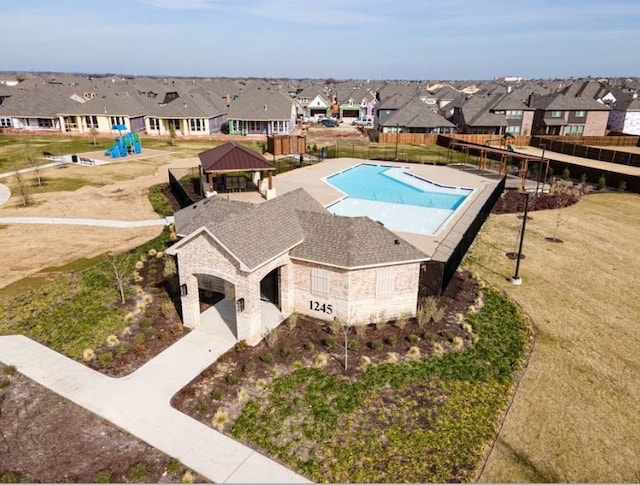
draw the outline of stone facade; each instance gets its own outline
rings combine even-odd
[[[606,134],[606,130],[609,117],[609,111],[587,111],[587,117],[584,128],[583,136],[603,136]]]
[[[352,324],[363,324],[390,319],[402,315],[415,316],[417,305],[418,284],[420,263],[395,265],[375,268],[348,270],[320,266],[293,260],[293,265],[295,292],[295,308],[297,312],[328,321],[338,318]],[[312,288],[312,268],[320,268],[324,270],[328,281],[328,293],[314,292]]]

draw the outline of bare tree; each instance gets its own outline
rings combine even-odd
[[[21,172],[17,170],[14,176],[18,192],[20,196],[22,201],[22,205],[26,207],[26,206],[31,205],[33,201],[31,197],[31,193],[28,181],[25,178]]]
[[[563,212],[564,208],[569,205],[574,196],[572,189],[563,185],[555,185],[554,193],[556,204],[556,219],[554,233],[550,240],[554,242],[562,242],[558,238],[558,231],[561,225],[565,223],[568,219]]]
[[[97,145],[97,141],[96,139],[98,131],[96,127],[94,126],[93,125],[90,129],[91,137],[92,135],[93,146],[96,147]]]
[[[125,304],[125,298],[124,289],[128,282],[127,259],[127,255],[124,253],[117,254],[110,252],[105,255],[105,260],[109,266],[108,276],[117,287],[121,298],[121,302]]]

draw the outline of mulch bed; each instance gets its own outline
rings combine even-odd
[[[575,204],[579,199],[576,195],[539,193],[540,194],[530,194],[528,211],[549,210],[566,207]],[[526,197],[525,193],[515,190],[506,190],[501,197],[496,203],[492,211],[494,214],[503,214],[524,212],[526,201]]]

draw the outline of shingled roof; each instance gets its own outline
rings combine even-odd
[[[215,172],[219,173],[223,172],[275,170],[275,167],[260,154],[234,142],[227,143],[198,154],[204,172]]]
[[[185,238],[172,247],[171,252],[177,251],[196,235],[206,231],[239,262],[242,271],[252,271],[289,250],[291,258],[348,269],[426,260],[426,255],[381,225],[365,217],[348,217],[332,215],[303,189],[297,189],[260,204],[253,204],[227,200],[221,197],[214,197],[176,212],[175,217],[176,232]]]
[[[367,217],[347,217],[317,212],[313,213],[298,211],[299,220],[305,235],[304,242],[293,249],[290,254],[291,258],[347,269],[353,269],[376,266],[421,261],[429,259],[425,254],[392,232]]]

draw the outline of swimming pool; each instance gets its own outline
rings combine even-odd
[[[464,202],[473,189],[443,186],[412,174],[408,168],[384,165],[366,164],[359,164],[326,178],[325,181],[347,195],[339,201],[328,206],[327,210],[336,215],[353,216],[367,216],[380,222],[390,229],[398,231],[429,235],[433,235]]]

